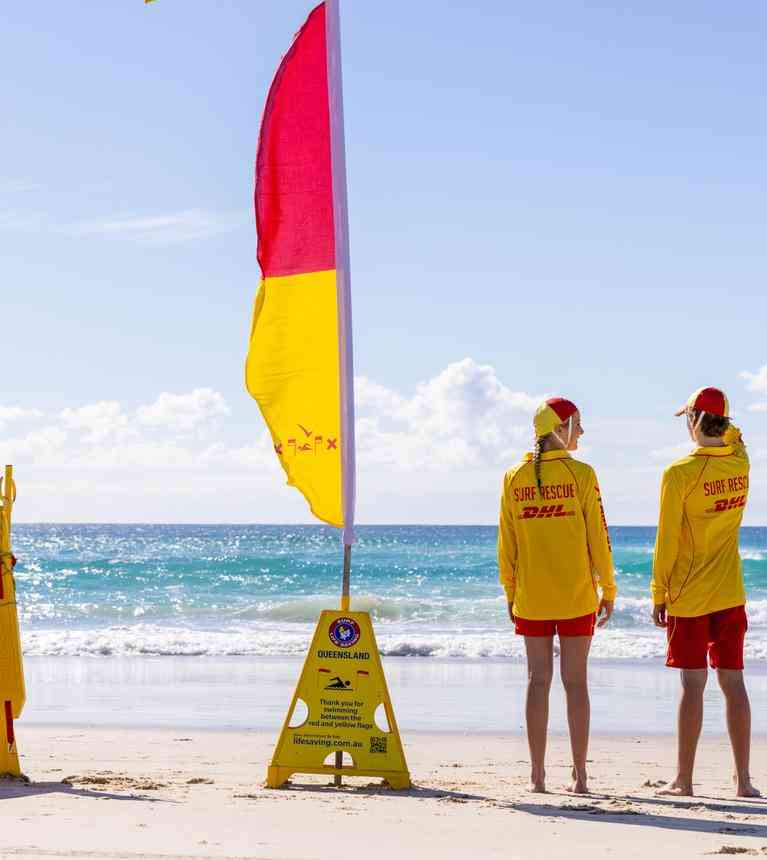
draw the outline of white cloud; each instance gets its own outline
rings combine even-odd
[[[35,429],[27,435],[1,441],[0,450],[22,462],[50,465],[54,453],[56,468],[115,471],[143,467],[156,469],[195,468],[202,463],[230,464],[263,463],[263,452],[272,450],[268,435],[264,429],[258,442],[251,446],[230,449],[221,443],[211,445],[198,434],[191,438],[184,434],[214,425],[217,419],[231,413],[221,394],[208,388],[200,388],[186,394],[161,393],[151,404],[141,406],[133,413],[127,413],[119,401],[102,401],[65,409],[58,414],[59,425]],[[8,410],[9,416],[16,418],[22,414],[39,419],[44,414],[38,410],[15,410]]]
[[[232,411],[222,395],[208,387],[184,393],[162,393],[133,412],[117,401],[102,401],[68,408],[57,414],[57,426],[42,426],[19,438],[0,440],[0,458],[15,464],[24,487],[25,519],[196,521],[251,518],[260,521],[310,520],[303,499],[287,486],[269,436],[254,408],[247,421],[255,428],[250,440],[233,442],[233,425],[224,423]],[[429,509],[432,522],[446,516],[433,506],[434,497],[446,508],[452,498],[453,519],[466,520],[459,501],[468,488],[489,487],[493,506],[500,474],[530,442],[531,413],[539,399],[504,386],[492,367],[466,359],[450,365],[406,396],[366,378],[357,379],[359,474],[366,488],[368,517],[390,519],[429,518],[422,511]],[[50,496],[50,486],[67,486],[67,505]],[[393,513],[381,514],[370,503],[385,497]],[[202,492],[208,500],[204,513],[196,501]],[[472,503],[464,498],[474,517],[478,516]]]
[[[242,402],[242,413],[234,412],[221,393],[206,387],[186,392],[162,393],[134,410],[115,400],[72,406],[50,419],[37,410],[14,410],[12,419],[20,422],[13,438],[0,437],[0,461],[15,464],[20,491],[19,517],[27,520],[197,522],[312,522],[301,495],[289,487],[254,403]],[[497,496],[502,474],[532,443],[532,413],[542,398],[505,384],[492,367],[467,358],[452,364],[408,391],[395,390],[363,376],[356,380],[359,520],[363,522],[493,522],[497,516]],[[658,488],[663,466],[692,450],[683,421],[585,415],[586,445],[578,453],[597,468],[611,523],[653,522],[657,515]],[[745,428],[754,466],[753,498],[747,515],[752,522],[763,518],[767,497],[760,494],[757,469],[765,470],[767,439]]]
[[[371,409],[385,415],[394,413],[401,409],[404,402],[403,397],[380,384],[374,382],[363,376],[357,376],[355,380],[355,405],[357,410]]]
[[[199,428],[217,418],[225,417],[231,412],[222,395],[209,388],[200,388],[183,395],[163,393],[150,405],[139,407],[136,414],[139,424],[147,426],[164,427],[181,432],[189,432]]]
[[[364,378],[357,380],[359,422],[357,436],[361,463],[398,468],[403,470],[457,468],[481,464],[489,465],[507,462],[529,442],[531,416],[542,397],[511,390],[499,380],[494,369],[467,358],[451,364],[435,377],[418,385],[412,398],[404,397]]]
[[[32,431],[21,437],[0,440],[0,461],[13,464],[20,462],[35,462],[43,464],[57,463],[57,458],[63,450],[68,437],[66,432],[59,427],[49,426]]]
[[[67,228],[67,232],[79,236],[97,236],[102,238],[138,242],[136,243],[158,245],[192,241],[207,238],[230,231],[244,223],[244,219],[229,213],[219,213],[201,209],[191,209],[166,214],[152,215],[131,214],[107,217],[78,223]]]
[[[26,409],[18,407],[14,407],[0,406],[0,429],[2,429],[11,423],[26,419],[35,419],[40,418],[44,415],[41,411],[34,409]]]
[[[746,380],[748,390],[763,393],[767,393],[767,363],[755,373],[747,371],[742,371],[739,375],[740,378]]]
[[[755,374],[749,371],[743,371],[738,374],[740,378],[746,380],[746,386],[748,390],[762,394],[767,394],[767,365],[763,365]],[[767,412],[767,402],[762,401],[751,404],[747,407],[749,412]]]
[[[123,413],[120,403],[116,401],[102,401],[75,409],[66,409],[60,413],[60,417],[66,429],[86,431],[82,438],[85,443],[96,443],[127,437],[130,433],[128,417]]]

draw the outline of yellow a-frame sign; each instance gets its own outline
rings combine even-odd
[[[304,666],[268,770],[267,785],[277,789],[295,773],[382,777],[393,789],[408,789],[411,783],[369,613],[325,610],[321,614]],[[341,767],[324,763],[328,757],[341,752],[349,753],[353,765]],[[309,713],[299,726],[290,726],[299,699],[305,702]],[[384,731],[376,724],[375,712],[382,703],[389,729]]]

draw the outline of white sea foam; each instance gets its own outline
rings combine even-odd
[[[26,655],[55,657],[68,656],[168,656],[201,657],[239,656],[251,657],[274,656],[303,656],[311,640],[313,625],[241,627],[224,631],[146,624],[134,624],[95,629],[28,630],[22,635]],[[376,632],[380,653],[387,656],[458,659],[524,659],[523,639],[514,635],[510,626],[493,630],[462,629],[418,630],[401,625],[379,625]],[[614,627],[596,631],[591,653],[596,658],[612,660],[659,658],[666,653],[665,633],[648,625],[640,630]],[[767,628],[750,630],[746,642],[746,654],[752,660],[767,660]],[[758,610],[767,616],[767,605]]]
[[[307,633],[299,630],[279,634],[244,630],[210,631],[145,624],[127,626],[116,626],[93,629],[46,630],[28,630],[23,634],[24,653],[31,656],[230,656],[242,655],[258,656],[299,654],[305,652],[309,639]]]

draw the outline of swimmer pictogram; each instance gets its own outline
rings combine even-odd
[[[324,689],[329,690],[348,690],[351,686],[351,681],[347,680],[344,680],[336,675],[331,681]]]

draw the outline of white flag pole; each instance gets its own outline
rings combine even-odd
[[[344,562],[341,609],[349,609],[349,591],[351,546],[355,542],[354,527],[356,492],[353,356],[351,298],[350,255],[347,187],[340,30],[340,0],[326,0],[326,34],[330,123],[333,205],[338,306],[338,326],[340,362],[341,450]]]

